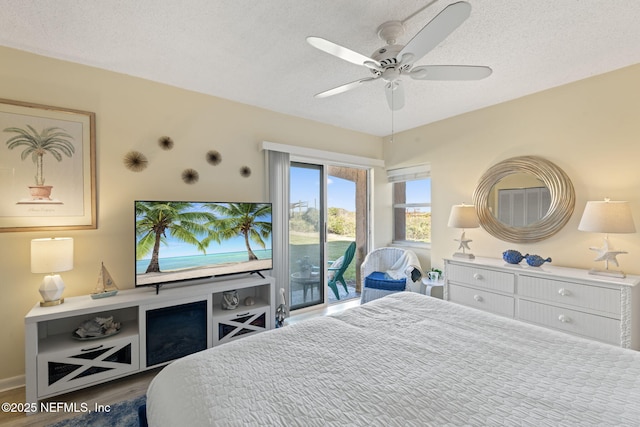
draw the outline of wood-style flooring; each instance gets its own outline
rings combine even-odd
[[[85,403],[92,409],[95,404],[104,405],[112,405],[118,402],[135,398],[146,393],[149,383],[162,368],[158,368],[137,374],[48,399],[50,402]],[[12,413],[0,412],[0,426],[25,427],[43,427],[74,416],[79,414],[65,412],[55,413],[40,413],[28,416],[23,413]],[[299,314],[295,314],[287,319],[286,324],[292,324],[306,319],[338,312],[359,305],[360,300],[356,299],[330,305],[327,308],[309,311]],[[0,403],[25,403],[25,387],[20,387],[15,389],[0,393]]]
[[[84,402],[92,409],[95,404],[104,405],[112,405],[118,402],[138,397],[146,393],[149,384],[153,377],[159,372],[159,368],[95,386],[51,398],[47,401],[56,402],[75,403],[79,405]],[[0,415],[0,426],[25,427],[44,427],[62,420],[73,417],[80,414],[66,412],[52,413],[39,413],[27,416],[23,413],[7,413],[3,411]],[[0,393],[0,402],[19,403],[25,403],[25,388],[22,387]]]

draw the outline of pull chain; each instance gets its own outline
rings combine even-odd
[[[390,143],[394,143],[394,110],[395,112],[394,106],[395,92],[394,94],[393,82],[390,83],[392,89],[391,96],[391,134]]]
[[[391,137],[390,142],[393,143],[394,141],[394,111],[392,108],[391,121]],[[393,105],[393,100],[392,103]]]

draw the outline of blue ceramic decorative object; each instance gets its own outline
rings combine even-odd
[[[551,262],[552,260],[550,257],[545,259],[537,255],[529,255],[525,257],[527,264],[533,267],[538,267],[542,265],[546,262]]]
[[[528,254],[527,254],[523,256],[519,251],[510,249],[504,252],[503,253],[503,260],[511,264],[519,264],[522,260],[528,256]]]

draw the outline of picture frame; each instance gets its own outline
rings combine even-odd
[[[0,232],[97,229],[95,162],[95,113],[5,99],[0,98]]]

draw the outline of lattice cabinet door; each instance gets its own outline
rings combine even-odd
[[[43,352],[38,355],[38,390],[41,397],[51,395],[96,383],[137,371],[139,367],[139,340],[137,335],[113,337],[98,340],[78,342],[76,346],[62,350],[49,352]]]
[[[231,312],[214,316],[213,321],[214,340],[214,345],[221,344],[237,338],[243,337],[270,329],[271,314],[268,306],[263,307],[259,307],[249,310],[235,310]]]

